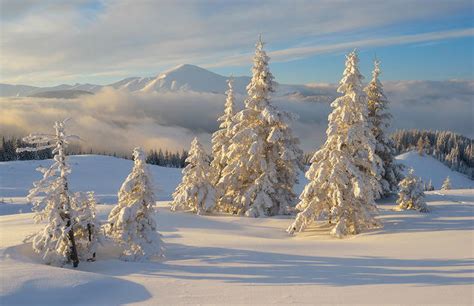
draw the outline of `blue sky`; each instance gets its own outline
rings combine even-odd
[[[374,57],[377,56],[383,63],[383,78],[387,80],[423,80],[474,79],[474,39],[472,35],[461,38],[457,38],[434,40],[429,40],[417,43],[397,44],[391,46],[359,47],[361,69],[368,79],[371,70]],[[338,82],[344,68],[344,51],[336,51],[287,62],[280,62],[272,63],[273,73],[278,77],[279,81],[285,83]],[[408,35],[450,30],[467,29],[474,27],[473,7],[472,9],[447,16],[440,16],[423,20],[418,20],[407,23],[395,24],[350,35],[344,34],[320,38],[321,41],[330,42],[344,41],[345,36],[363,38],[372,35]],[[223,67],[211,70],[224,74],[249,74],[249,67]]]
[[[121,0],[22,1],[2,0],[0,47],[3,55],[0,59],[0,82],[40,85],[83,82],[105,84],[131,76],[151,76],[182,63],[196,64],[222,74],[249,75],[253,46],[258,34],[262,33],[272,60],[270,65],[278,82],[287,83],[337,82],[341,76],[345,53],[357,46],[360,52],[362,72],[369,78],[374,54],[382,61],[384,80],[424,80],[473,79],[474,63],[474,6],[471,0],[403,0],[381,1],[370,0],[350,1],[230,1],[221,3],[210,1],[165,1],[159,2],[140,0],[133,1]]]

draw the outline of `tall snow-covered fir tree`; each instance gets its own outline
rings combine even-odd
[[[376,180],[381,177],[377,172],[381,164],[381,160],[375,153],[375,140],[368,123],[368,112],[366,98],[362,89],[362,76],[358,70],[358,54],[354,51],[347,55],[345,70],[337,91],[344,95],[331,102],[332,112],[328,118],[327,140],[320,150],[315,153],[311,160],[311,165],[305,176],[309,181],[300,196],[300,201],[296,208],[300,211],[294,222],[287,230],[290,234],[302,231],[317,219],[327,216],[330,224],[334,224],[330,234],[337,237],[359,233],[364,230],[381,226],[375,219],[373,215],[376,211],[373,192],[380,188]]]
[[[395,146],[388,134],[388,130],[392,116],[389,111],[389,102],[386,97],[383,90],[383,86],[379,80],[379,76],[381,72],[380,67],[380,61],[374,60],[374,69],[372,73],[372,79],[365,89],[367,95],[368,107],[368,117],[370,126],[375,137],[376,143],[375,151],[382,161],[383,165],[382,175],[380,181],[382,192],[381,196],[386,196],[397,191],[399,181],[403,178],[403,176],[400,165],[396,163],[394,158],[395,154]],[[376,199],[380,196],[376,194]]]
[[[157,231],[157,227],[154,217],[154,212],[155,197],[151,180],[151,175],[146,164],[146,158],[145,154],[141,148],[135,148],[133,152],[134,164],[132,171],[125,180],[120,189],[118,195],[118,203],[111,211],[108,218],[108,222],[110,226],[108,233],[117,243],[123,247],[122,259],[129,261],[137,261],[146,260],[154,256],[160,256],[162,253],[162,243],[160,235]]]
[[[408,174],[399,184],[399,190],[397,203],[398,205],[396,209],[399,210],[417,210],[421,212],[429,212],[428,207],[424,199],[425,195],[423,189],[423,184],[420,179],[414,175],[414,171],[415,170],[411,169]]]
[[[251,81],[247,87],[248,96],[245,101],[245,108],[234,116],[233,121],[232,135],[226,156],[227,162],[217,186],[222,192],[221,207],[230,212],[255,217],[284,213],[296,196],[293,193],[293,186],[296,181],[297,167],[301,167],[302,153],[298,146],[298,141],[293,135],[289,125],[291,118],[289,114],[277,110],[270,102],[270,95],[274,91],[273,77],[268,66],[269,58],[263,48],[263,43],[260,38],[257,43],[253,64]]]
[[[31,134],[22,140],[33,147],[18,149],[19,152],[28,151],[40,151],[49,148],[53,148],[54,160],[52,164],[48,169],[44,168],[37,168],[43,175],[42,179],[34,183],[28,195],[28,200],[33,203],[34,219],[37,223],[45,221],[46,226],[32,237],[32,245],[35,252],[39,254],[46,263],[56,265],[63,265],[68,262],[72,262],[73,266],[77,268],[79,261],[74,230],[74,212],[71,206],[71,194],[69,190],[68,179],[71,169],[67,163],[65,150],[71,140],[76,139],[80,139],[76,136],[67,134],[65,129],[67,120],[62,121],[58,121],[54,123],[55,134]]]
[[[171,204],[171,210],[186,210],[194,212],[198,214],[203,214],[210,211],[214,206],[216,202],[215,195],[215,190],[212,181],[212,170],[209,164],[209,159],[204,149],[196,137],[192,142],[188,157],[185,161],[189,164],[182,170],[183,176],[182,181],[177,187],[173,195],[173,200]]]
[[[420,156],[422,156],[426,153],[429,154],[431,149],[431,144],[428,137],[425,136],[425,137],[419,139],[417,143],[417,150]]]
[[[448,176],[443,182],[441,188],[441,190],[450,190],[452,188],[451,183],[450,177]]]
[[[271,214],[288,214],[296,203],[298,196],[293,189],[294,185],[298,183],[298,171],[304,171],[305,167],[303,162],[304,156],[303,151],[299,148],[300,140],[294,136],[290,123],[294,120],[293,115],[286,112],[278,111],[275,118],[268,120],[273,125],[270,134],[267,140],[271,143],[277,146],[279,154],[276,164],[277,178],[277,182],[275,186],[276,194],[278,201],[278,211],[274,210]]]
[[[212,182],[216,188],[216,202],[217,208],[221,209],[221,197],[224,192],[222,188],[218,188],[217,184],[222,176],[222,171],[227,163],[227,154],[230,144],[230,139],[232,138],[233,118],[235,111],[235,99],[233,87],[233,79],[227,80],[228,86],[226,93],[227,96],[225,104],[224,114],[218,118],[218,122],[220,122],[219,128],[212,136],[212,160],[211,164],[212,172]]]

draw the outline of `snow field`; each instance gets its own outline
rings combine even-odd
[[[132,263],[119,260],[120,250],[109,245],[99,248],[96,263],[81,262],[78,269],[45,266],[22,239],[42,226],[33,223],[25,197],[33,181],[41,176],[34,169],[39,165],[49,165],[50,161],[20,161],[0,163],[0,198],[8,204],[0,204],[0,270],[0,299],[4,305],[32,304],[39,305],[107,305],[130,304],[138,305],[209,304],[287,304],[292,303],[345,304],[445,304],[468,305],[473,303],[473,264],[474,190],[435,191],[427,193],[427,203],[432,210],[428,215],[413,211],[394,212],[396,198],[391,198],[378,203],[380,214],[377,218],[384,224],[384,228],[341,240],[330,237],[325,225],[314,225],[292,238],[284,231],[292,221],[291,217],[253,218],[229,216],[198,216],[188,213],[169,211],[170,196],[181,179],[180,170],[149,165],[158,194],[157,211],[156,220],[165,245],[165,259],[143,263]],[[95,190],[99,198],[98,217],[104,222],[117,199],[116,194],[133,165],[132,161],[102,156],[70,156],[69,160],[73,171],[70,177],[74,191]],[[451,170],[429,156],[418,158],[416,153],[407,155],[399,161],[415,165],[415,173],[421,173],[425,163],[437,163],[440,170],[420,176],[436,181],[436,176],[451,176],[454,187],[472,182],[461,174],[457,181]],[[306,181],[300,173],[300,184],[294,188],[299,195]]]
[[[63,305],[70,302],[74,305],[113,305],[129,303],[141,305],[206,304],[277,304],[300,303],[397,304],[424,304],[429,303],[467,305],[472,303],[473,258],[474,190],[454,190],[441,193],[437,191],[428,193],[427,200],[433,211],[429,214],[421,214],[414,211],[394,212],[394,198],[378,205],[385,228],[342,240],[330,238],[327,231],[316,226],[295,237],[288,236],[284,231],[291,219],[280,217],[258,219],[228,216],[198,216],[190,213],[170,212],[168,201],[158,202],[156,220],[166,246],[166,259],[144,263],[123,262],[118,259],[120,252],[109,247],[99,250],[97,263],[81,262],[79,269],[53,267],[42,264],[28,245],[22,243],[23,236],[40,226],[31,223],[32,214],[19,214],[0,217],[1,239],[1,300],[7,305],[36,301],[35,305]],[[112,205],[99,205],[100,217],[105,218]]]

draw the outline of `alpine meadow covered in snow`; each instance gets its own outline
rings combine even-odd
[[[1,0],[1,50],[0,119],[0,305],[280,305],[297,304],[418,305],[423,304],[474,305],[474,159],[472,106],[474,101],[472,1],[415,0],[375,2],[267,1],[192,2],[112,1],[92,0],[60,3]],[[168,66],[177,66],[155,77],[129,77],[135,73],[149,73]],[[52,85],[62,79],[78,82],[74,85]],[[195,62],[209,69],[187,64],[181,62]],[[251,76],[237,76],[250,68]],[[35,85],[13,85],[25,81]]]

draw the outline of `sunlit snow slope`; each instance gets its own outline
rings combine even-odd
[[[431,156],[427,155],[420,156],[416,151],[412,151],[396,156],[397,161],[405,165],[405,171],[407,171],[411,168],[413,168],[417,176],[421,177],[423,181],[427,183],[431,180],[434,187],[437,189],[441,188],[442,183],[448,175],[451,181],[452,189],[459,189],[474,188],[474,181],[470,179],[465,175],[452,170],[441,162]]]

